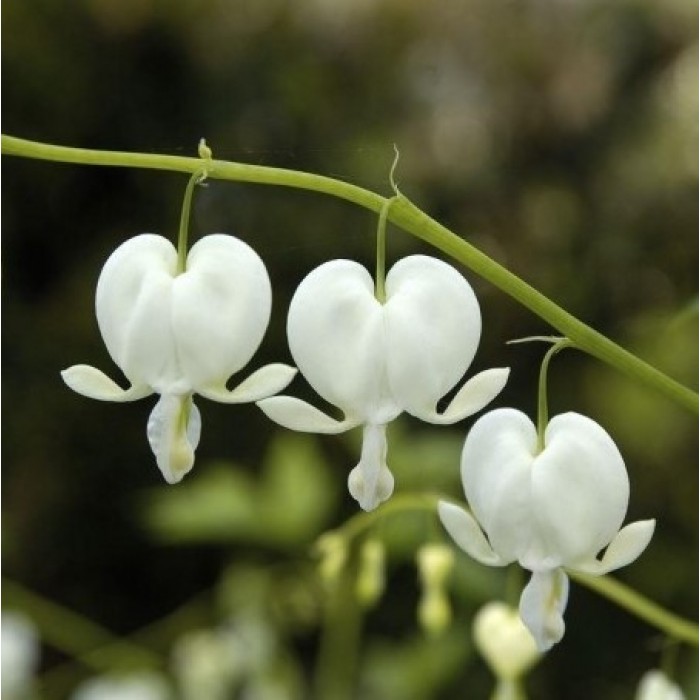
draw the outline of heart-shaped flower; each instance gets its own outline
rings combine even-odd
[[[259,346],[268,325],[271,308],[271,287],[264,263],[247,244],[231,236],[216,233],[199,240],[189,251],[184,272],[177,274],[177,251],[167,239],[153,234],[141,234],[120,245],[105,263],[97,283],[96,306],[98,325],[110,355],[132,385],[126,391],[93,366],[76,365],[61,372],[65,383],[76,392],[95,399],[120,402],[136,400],[155,392],[162,395],[148,421],[147,436],[162,473],[169,483],[178,482],[192,468],[201,428],[200,412],[191,399],[194,392],[213,400],[226,403],[252,402],[281,390],[289,383],[297,370],[279,363],[260,368],[232,391],[225,389],[228,378],[247,364]]]
[[[482,563],[498,567],[516,561],[533,574],[520,599],[521,616],[543,652],[561,639],[564,633],[563,612],[568,598],[568,579],[563,568],[590,574],[600,575],[629,564],[637,558],[649,543],[655,526],[655,520],[638,521],[620,529],[626,513],[629,495],[629,482],[623,459],[609,434],[593,420],[576,413],[567,413],[552,418],[544,433],[544,444],[540,449],[536,428],[526,415],[516,410],[505,408],[487,413],[474,424],[466,440],[462,456],[462,482],[473,515],[461,507],[444,501],[439,503],[439,514],[443,524],[458,546]],[[605,546],[607,550],[601,560],[596,557]]]
[[[508,368],[485,370],[466,383],[442,413],[436,412],[437,401],[458,383],[475,356],[481,333],[481,317],[478,302],[467,280],[451,266],[431,257],[416,255],[398,261],[386,276],[386,300],[381,303],[375,296],[373,279],[364,267],[350,260],[331,260],[312,271],[300,284],[290,304],[287,328],[290,351],[302,374],[322,398],[344,411],[344,420],[336,420],[305,402],[289,396],[276,396],[257,403],[275,422],[295,430],[322,433],[338,433],[363,424],[364,428],[361,460],[349,477],[349,491],[366,511],[374,508],[392,494],[394,479],[386,464],[386,425],[404,411],[426,421],[438,424],[452,424],[483,408],[501,391],[508,377]]]

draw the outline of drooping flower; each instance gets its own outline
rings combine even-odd
[[[252,402],[281,390],[289,383],[297,370],[282,364],[272,364],[259,369],[230,392],[225,386],[229,377],[247,364],[260,344],[268,324],[271,310],[271,287],[264,263],[247,244],[229,235],[215,234],[202,238],[189,250],[184,271],[178,274],[176,248],[165,238],[151,234],[141,234],[120,245],[107,260],[99,277],[96,295],[96,318],[107,349],[131,385],[125,390],[96,368],[85,365],[72,366],[61,373],[69,388],[92,399],[121,402],[133,401],[157,392],[161,396],[148,420],[147,436],[159,468],[168,483],[177,483],[192,468],[201,430],[201,416],[191,397],[196,393],[220,403]]]
[[[509,370],[502,368],[483,371],[465,384],[442,413],[436,412],[437,401],[456,385],[473,360],[480,339],[481,317],[478,302],[467,280],[450,265],[430,257],[415,254],[396,263],[386,277],[386,300],[382,303],[375,296],[373,279],[364,267],[350,260],[332,260],[311,271],[298,287],[290,305],[287,328],[290,351],[303,376],[322,398],[344,411],[344,420],[334,419],[304,401],[288,396],[276,396],[257,403],[270,418],[289,429],[321,433],[339,433],[363,424],[363,444],[360,462],[349,475],[349,490],[364,510],[371,510],[392,494],[394,479],[386,464],[386,425],[404,411],[423,420],[437,424],[452,424],[483,408],[502,390]]]
[[[547,425],[541,450],[535,426],[524,413],[509,408],[493,410],[477,420],[467,437],[462,456],[462,482],[473,515],[462,507],[443,501],[439,505],[439,517],[458,547],[483,564],[501,567],[515,561],[533,573],[522,594],[519,606],[521,617],[543,652],[561,639],[564,633],[563,613],[568,598],[568,578],[564,569],[590,574],[600,575],[629,564],[637,558],[649,543],[655,526],[655,520],[638,521],[620,529],[626,513],[629,495],[629,482],[623,459],[609,434],[594,421],[575,412],[557,415]],[[606,547],[605,554],[598,560],[598,553]]]

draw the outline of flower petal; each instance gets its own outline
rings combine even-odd
[[[545,448],[535,459],[532,465],[531,491],[532,495],[532,514],[536,522],[536,527],[547,551],[556,554],[558,561],[549,561],[551,565],[567,565],[593,556],[610,542],[617,533],[625,516],[629,493],[629,482],[623,460],[613,440],[603,428],[589,418],[576,413],[567,413],[553,417],[545,432]],[[536,568],[537,564],[521,561],[528,568]]]
[[[462,455],[461,467],[462,479],[467,499],[475,517],[485,531],[494,550],[506,561],[518,559],[534,547],[539,552],[542,548],[541,543],[533,529],[533,519],[530,494],[531,466],[537,446],[537,435],[535,427],[528,417],[519,411],[507,407],[488,412],[475,422],[466,439]]]
[[[522,620],[533,636],[540,651],[545,652],[562,639],[565,629],[563,615],[568,599],[569,585],[568,576],[560,569],[533,572],[530,580],[521,595],[519,609]]]
[[[510,562],[504,560],[493,550],[473,516],[463,508],[445,501],[440,501],[438,505],[438,512],[440,520],[450,536],[460,548],[473,558],[483,564],[491,566],[503,566]]]
[[[61,375],[65,383],[74,391],[89,398],[106,401],[124,402],[137,400],[151,394],[152,390],[148,386],[140,385],[133,385],[128,389],[124,390],[102,372],[96,368],[86,365],[76,365],[62,371]]]
[[[359,425],[360,419],[347,418],[342,421],[335,420],[310,404],[294,397],[284,395],[271,397],[256,402],[257,406],[272,420],[280,425],[289,429],[304,432],[335,434],[343,432]]]
[[[394,484],[394,479],[386,463],[387,446],[385,425],[367,424],[363,430],[363,441],[360,462],[350,473],[348,480],[348,485],[351,495],[356,499],[363,510],[368,511],[374,510],[380,503],[388,499],[393,492]]]
[[[438,259],[422,255],[414,255],[399,260],[388,273],[386,280],[387,299],[384,307],[387,342],[387,372],[392,393],[404,410],[421,417],[434,415],[437,401],[454,386],[464,374],[473,359],[479,342],[481,330],[481,316],[478,302],[468,282],[455,268]]]
[[[101,333],[111,357],[133,384],[147,384],[160,393],[185,393],[192,387],[184,386],[176,350],[171,319],[172,287],[177,261],[177,251],[167,239],[153,234],[142,234],[126,241],[115,250],[104,265],[98,281],[96,296],[96,314]]]
[[[655,520],[639,521],[629,524],[620,530],[607,548],[601,561],[596,559],[578,563],[570,567],[574,570],[597,575],[601,575],[630,564],[637,559],[649,544],[655,528]]]
[[[161,396],[149,417],[147,428],[147,437],[159,467],[166,481],[170,484],[178,483],[191,469],[194,463],[194,453],[199,442],[201,431],[201,416],[190,395],[178,396],[165,394]]]
[[[296,368],[280,363],[275,363],[262,367],[254,372],[234,389],[229,391],[223,386],[200,387],[197,392],[206,398],[223,403],[245,403],[257,401],[271,396],[285,388],[292,380],[297,372]]]
[[[394,418],[400,411],[391,398],[386,381],[383,308],[374,296],[374,283],[366,269],[351,260],[334,260],[321,265],[306,276],[297,289],[290,304],[287,327],[289,346],[296,365],[312,387],[325,399],[348,413],[373,422],[386,422]]]
[[[442,414],[438,414],[434,408],[427,414],[414,413],[414,415],[422,420],[435,424],[444,425],[455,423],[479,411],[491,402],[505,386],[510,372],[510,368],[494,368],[481,372],[469,379],[459,391]]]
[[[263,338],[269,321],[271,309],[271,286],[264,263],[253,249],[241,240],[226,234],[211,234],[197,241],[189,251],[185,271],[172,281],[172,325],[182,372],[199,394],[201,387],[223,382],[249,362]]]

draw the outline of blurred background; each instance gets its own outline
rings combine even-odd
[[[419,206],[583,320],[687,385],[697,388],[697,6],[686,0],[446,0],[430,3],[413,0],[5,0],[2,9],[3,134],[86,148],[192,155],[204,136],[217,158],[318,172],[388,194],[394,143],[400,150],[398,185]],[[505,574],[459,557],[449,584],[453,624],[437,638],[428,638],[415,618],[421,592],[414,556],[423,543],[442,539],[434,517],[421,512],[386,517],[372,533],[386,547],[386,592],[374,606],[360,612],[350,590],[340,615],[326,601],[313,546],[318,536],[358,513],[344,483],[358,456],[359,436],[321,437],[285,433],[250,405],[227,407],[199,399],[204,429],[195,468],[178,487],[166,487],[145,441],[145,424],[155,398],[127,405],[93,402],[67,390],[58,373],[69,365],[86,362],[119,379],[99,335],[93,311],[94,289],[103,261],[123,240],[143,231],[175,237],[186,176],[171,173],[60,164],[3,157],[2,547],[3,609],[24,615],[15,674],[34,677],[25,698],[324,698],[409,699],[489,698],[494,680],[471,642],[471,619],[482,604],[508,595]],[[559,354],[550,371],[550,413],[576,410],[604,424],[625,456],[632,487],[628,519],[657,517],[656,535],[642,559],[615,575],[684,617],[697,618],[698,493],[696,417],[581,353]],[[219,230],[240,236],[263,256],[273,281],[274,307],[269,331],[249,369],[271,361],[291,362],[284,334],[285,312],[296,284],[318,263],[339,256],[373,266],[376,216],[336,199],[301,191],[212,180],[196,194],[190,240]],[[670,656],[659,633],[587,590],[573,584],[564,639],[530,674],[525,685],[531,698],[632,698],[641,674]],[[552,332],[552,328],[464,269],[479,297],[485,324],[482,342],[471,372],[508,364],[512,379],[496,402],[534,414],[541,345],[504,345],[510,339]],[[458,460],[470,421],[440,431],[403,416],[391,427],[389,461],[400,492],[433,491],[459,498]],[[696,651],[681,646],[675,655],[675,674],[690,697],[697,692]],[[399,230],[389,229],[388,261],[430,248]],[[115,696],[88,684],[106,674]],[[311,396],[299,378],[289,393]]]

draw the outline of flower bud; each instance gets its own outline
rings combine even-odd
[[[318,568],[319,573],[324,585],[330,588],[334,586],[347,561],[348,553],[347,544],[345,538],[337,533],[330,532],[321,536],[316,543],[316,550],[320,556],[320,560]]]
[[[635,700],[685,700],[685,696],[678,685],[673,682],[660,670],[650,670],[643,675],[639,685],[635,696]]]
[[[451,621],[451,606],[445,590],[445,583],[454,565],[454,555],[452,549],[446,545],[440,544],[428,544],[420,548],[417,554],[417,560],[419,577],[422,588],[422,593],[417,612],[419,623],[426,633],[432,636],[436,636],[442,633],[449,625]]]
[[[520,677],[536,662],[540,655],[533,637],[520,618],[517,610],[503,603],[494,601],[487,604],[479,610],[473,621],[473,633],[475,645],[493,672],[499,680],[514,680]]]
[[[359,568],[356,583],[356,593],[358,600],[363,607],[371,607],[381,596],[385,588],[386,579],[385,574],[385,549],[383,544],[380,540],[372,538],[365,541],[362,546],[359,553]]]

